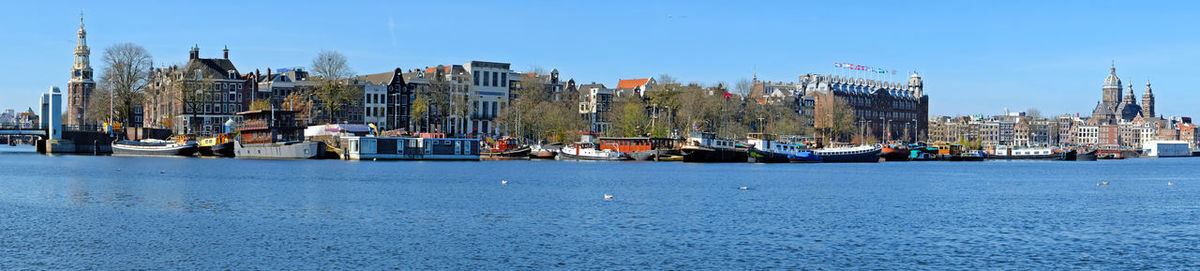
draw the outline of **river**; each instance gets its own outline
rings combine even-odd
[[[289,161],[192,158],[121,157],[35,154],[30,147],[0,147],[0,269],[373,269],[640,269],[724,270],[737,269],[1121,269],[1200,269],[1200,158],[1140,159],[1082,162],[997,161],[979,162],[918,162],[863,164],[692,164],[673,162],[564,162],[554,161],[386,162],[319,160]]]

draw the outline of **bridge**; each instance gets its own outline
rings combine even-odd
[[[11,126],[0,126],[0,136],[13,135],[32,135],[41,136],[45,137],[47,134],[46,130],[30,128],[26,129],[23,129],[19,127]]]

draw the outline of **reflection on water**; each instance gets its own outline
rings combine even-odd
[[[787,164],[781,165],[608,162],[579,163],[547,161],[437,162],[253,161],[230,159],[162,159],[135,157],[48,156],[0,151],[0,217],[0,269],[396,269],[874,269],[1190,269],[1198,265],[1200,237],[1197,170],[1200,159],[1138,159],[1090,162],[889,163],[875,164]]]

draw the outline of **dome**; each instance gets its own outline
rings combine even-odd
[[[1121,80],[1117,76],[1115,73],[1115,65],[1110,67],[1110,73],[1106,78],[1104,82],[1104,87],[1107,88],[1120,88],[1121,86]]]

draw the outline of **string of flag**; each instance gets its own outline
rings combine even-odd
[[[834,65],[837,68],[841,68],[847,70],[863,71],[872,73],[885,74],[889,74],[894,75],[898,72],[895,70],[891,70],[883,68],[863,65],[859,65],[850,63],[839,62],[835,62]]]

